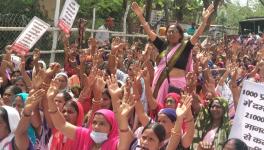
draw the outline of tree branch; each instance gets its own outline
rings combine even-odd
[[[264,1],[263,0],[259,0],[259,1],[264,7]]]

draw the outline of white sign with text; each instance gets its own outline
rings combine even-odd
[[[246,80],[246,81],[243,82],[243,86],[241,92],[239,103],[237,109],[232,128],[230,133],[229,138],[236,138],[240,139],[246,143],[249,147],[251,149],[260,150],[264,150],[264,89],[264,85]]]
[[[61,14],[59,18],[58,27],[64,32],[68,34],[69,33],[72,26],[74,22],[76,16],[78,12],[80,5],[74,0],[66,0],[66,1],[62,10]]]
[[[35,16],[29,23],[25,28],[14,42],[11,48],[16,52],[23,55],[27,54],[29,51],[42,36],[47,30],[50,26],[50,25],[42,20]]]

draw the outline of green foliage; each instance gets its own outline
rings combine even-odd
[[[228,26],[234,27],[238,27],[240,21],[247,18],[248,17],[259,17],[264,16],[264,11],[263,13],[264,6],[260,4],[257,0],[253,1],[251,1],[252,3],[252,5],[248,6],[242,6],[238,3],[234,4],[231,3],[225,7],[221,7],[219,10],[218,17],[217,15],[216,22],[218,24],[222,24]]]
[[[77,18],[84,18],[91,21],[88,22],[88,26],[91,26],[92,21],[93,9],[94,8],[96,8],[96,28],[101,25],[106,17],[111,16],[115,18],[117,22],[120,22],[124,14],[124,10],[125,11],[122,6],[123,2],[123,0],[110,0],[112,1],[106,0],[81,0],[79,1],[80,7]],[[116,27],[119,28],[121,27]]]

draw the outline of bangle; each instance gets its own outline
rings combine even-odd
[[[58,112],[58,109],[54,110],[47,109],[49,110],[47,111],[51,114],[54,114]]]
[[[92,102],[94,104],[101,104],[102,101],[101,100],[97,100],[93,99]]]
[[[25,117],[31,117],[32,115],[32,110],[30,114],[26,114],[24,110],[22,114],[24,118]]]
[[[125,133],[123,132],[128,132],[129,130],[129,128],[125,129],[119,129],[120,132]]]
[[[170,132],[176,136],[180,136],[182,134],[179,132],[175,131],[175,128],[172,128],[171,130],[172,131]]]

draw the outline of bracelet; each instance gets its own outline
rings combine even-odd
[[[171,131],[171,133],[175,135],[176,136],[181,136],[181,133],[180,133],[176,131],[175,132],[175,128],[172,128]]]
[[[54,110],[47,109],[49,110],[47,111],[51,114],[54,114],[58,112],[58,109]]]
[[[120,132],[125,133],[123,132],[128,132],[129,130],[129,128],[125,129],[119,129]]]
[[[92,102],[94,104],[101,104],[102,100],[97,100],[93,99]]]

